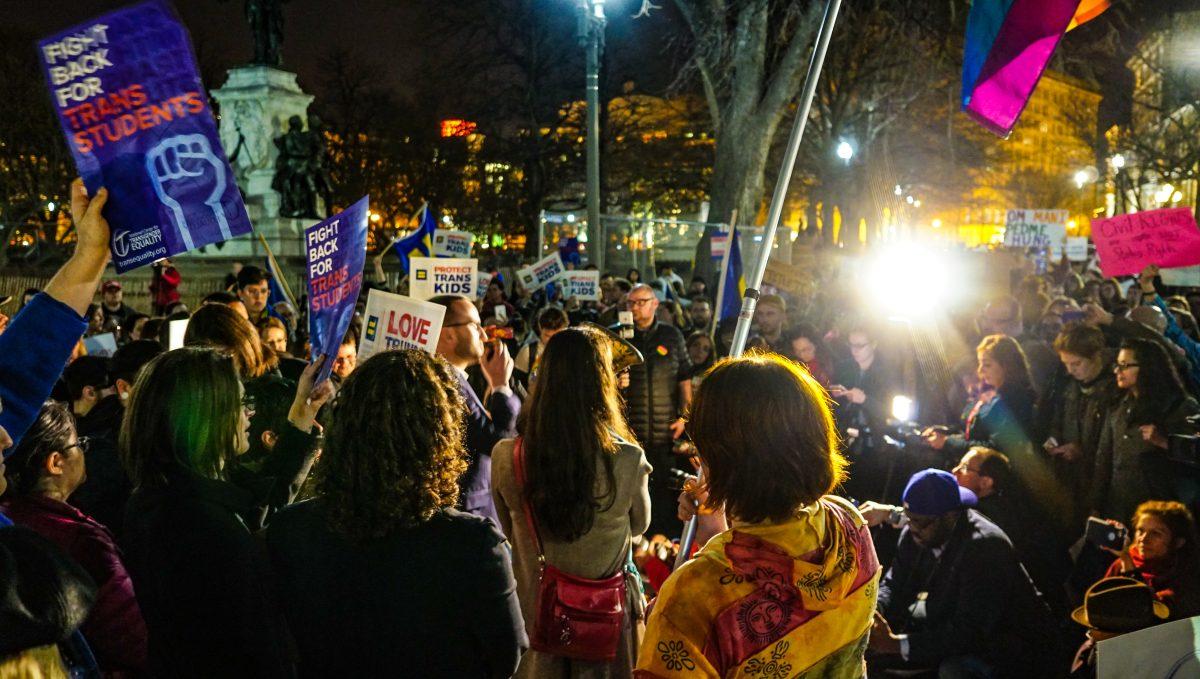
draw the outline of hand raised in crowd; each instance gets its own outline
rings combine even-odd
[[[876,611],[867,648],[876,653],[884,655],[898,655],[901,651],[900,640],[892,632],[888,623],[882,614]]]
[[[896,507],[883,503],[878,503],[874,501],[868,501],[859,506],[859,511],[863,516],[866,521],[868,527],[872,528],[890,522],[892,514]]]
[[[1143,440],[1161,449],[1166,449],[1170,446],[1167,438],[1159,429],[1155,424],[1147,424],[1139,427]]]
[[[941,451],[944,447],[948,438],[948,434],[944,429],[936,427],[930,427],[922,432],[922,436],[933,450]]]
[[[1112,324],[1113,319],[1113,315],[1097,304],[1089,302],[1083,306],[1083,311],[1085,315],[1084,322],[1090,325],[1097,326]]]
[[[77,241],[76,252],[94,256],[102,256],[106,264],[109,256],[109,226],[102,213],[108,198],[107,188],[100,188],[94,197],[89,197],[82,179],[78,178],[71,183],[71,216],[76,228]]]
[[[76,179],[71,186],[71,215],[76,228],[77,244],[71,257],[48,283],[44,291],[49,296],[70,307],[81,316],[85,314],[94,297],[101,276],[110,258],[109,245],[110,229],[102,213],[108,197],[107,189],[101,188],[90,198],[81,179]]]
[[[324,362],[329,359],[322,354],[319,358],[304,369],[297,384],[296,394],[288,416],[289,422],[298,429],[305,432],[311,432],[317,414],[321,408],[335,394],[335,388],[331,380],[326,380],[319,385],[314,386],[315,378]]]
[[[685,433],[686,427],[686,420],[681,417],[670,424],[670,430],[671,430],[673,439],[679,439]]]
[[[488,343],[481,364],[483,374],[490,390],[495,390],[507,386],[514,368],[514,363],[504,343],[498,341]]]
[[[1154,264],[1149,264],[1138,274],[1137,281],[1140,288],[1145,294],[1155,294],[1156,290],[1154,286],[1154,279],[1159,276],[1159,267]]]

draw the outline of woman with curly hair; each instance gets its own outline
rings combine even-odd
[[[457,511],[458,477],[468,468],[463,442],[463,401],[450,365],[423,352],[408,350],[379,353],[358,367],[344,382],[333,411],[317,473],[318,497],[280,512],[267,530],[267,544],[279,579],[285,615],[298,647],[300,676],[385,676],[510,677],[528,643],[517,600],[505,537],[486,519]]]

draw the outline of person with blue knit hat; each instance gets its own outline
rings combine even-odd
[[[895,560],[880,583],[876,621],[869,644],[869,667],[875,670],[896,669],[937,671],[939,677],[1050,677],[1069,660],[1056,654],[1054,618],[1026,573],[1007,535],[974,508],[979,500],[972,490],[960,486],[952,473],[938,469],[925,469],[911,476],[903,493],[903,514],[908,523],[901,532]]]

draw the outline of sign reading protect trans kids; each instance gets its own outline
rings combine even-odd
[[[410,294],[414,299],[425,300],[442,295],[458,295],[474,299],[478,283],[478,263],[476,259],[411,257],[409,278]]]
[[[80,175],[91,195],[104,186],[110,194],[103,213],[111,227],[111,248],[118,273],[164,258],[250,232],[252,226],[222,147],[193,56],[189,35],[172,9],[163,2],[152,0],[112,12],[39,41],[38,49],[52,100]]]

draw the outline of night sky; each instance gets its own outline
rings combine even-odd
[[[409,83],[425,64],[424,55],[431,49],[446,49],[429,29],[428,18],[444,0],[354,0],[348,3],[325,0],[292,0],[286,1],[283,52],[284,68],[298,73],[302,88],[319,95],[322,58],[335,48],[344,47],[364,60],[381,66],[388,87],[400,95],[410,94]],[[673,34],[672,14],[657,9],[650,18],[631,19],[641,6],[641,0],[609,0],[608,63],[617,82],[633,77],[644,91],[660,91],[669,84],[673,70],[663,53],[663,35]],[[225,69],[247,63],[252,55],[251,33],[243,13],[245,0],[177,0],[174,5],[191,32],[207,88],[214,89],[223,84]],[[134,3],[127,0],[0,0],[0,13],[6,26],[36,38],[87,20],[103,12]],[[576,0],[561,0],[563,13],[575,12]],[[582,96],[584,73],[578,74]],[[669,0],[657,0],[656,4],[669,5]]]

